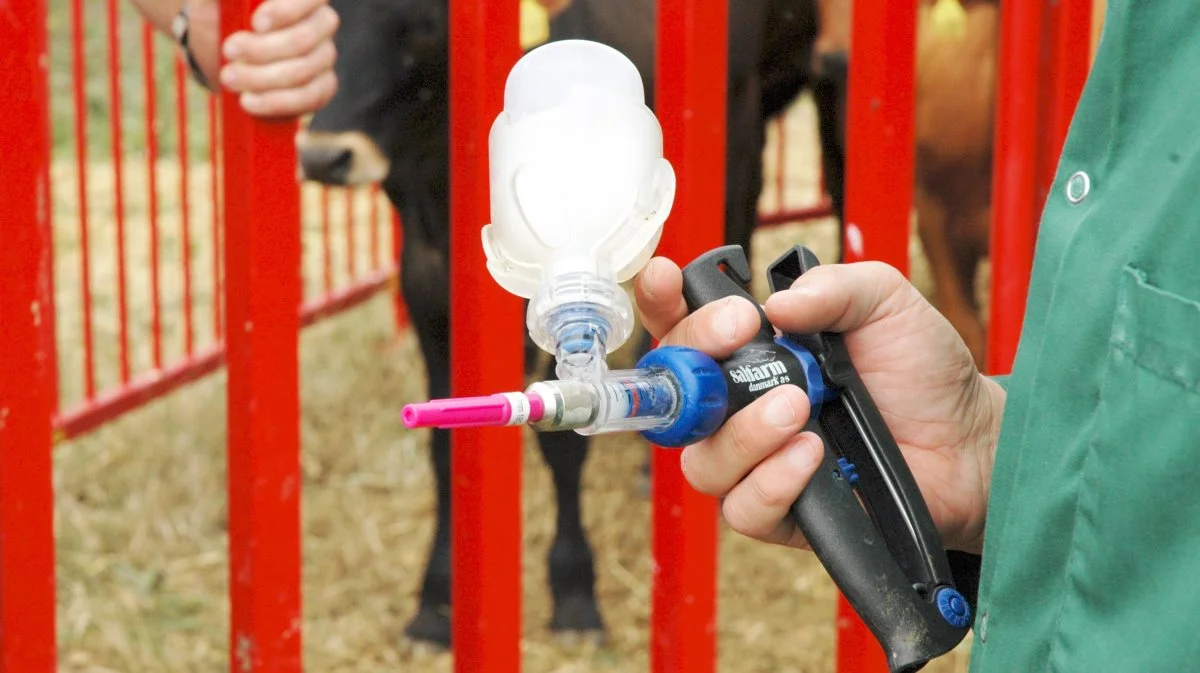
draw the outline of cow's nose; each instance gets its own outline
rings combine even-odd
[[[299,152],[301,166],[305,179],[327,184],[338,185],[345,185],[353,164],[354,155],[352,150],[348,148],[330,147],[318,147],[303,147]]]

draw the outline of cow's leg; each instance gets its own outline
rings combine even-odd
[[[966,340],[978,367],[982,370],[986,363],[987,331],[977,296],[976,274],[982,260],[988,253],[991,218],[990,207],[979,208],[963,218],[961,231],[954,231],[956,242],[952,249],[955,254],[956,273],[963,283],[964,298],[970,309],[969,314],[964,317],[962,330],[971,336]]]
[[[819,141],[821,152],[821,163],[826,190],[830,195],[833,213],[839,224],[839,262],[845,262],[844,245],[844,229],[845,125],[848,66],[847,54],[842,51],[823,55],[820,61],[820,70],[813,87],[813,96],[818,118]]]
[[[967,224],[958,212],[947,209],[944,203],[919,186],[915,191],[914,202],[917,211],[918,231],[935,285],[934,304],[956,330],[971,351],[977,362],[981,363],[983,351],[982,332],[974,305],[974,295],[969,293],[968,278],[964,273],[964,256],[952,230]],[[969,277],[973,280],[973,270]]]
[[[584,635],[597,641],[602,640],[604,627],[595,596],[595,578],[593,554],[583,526],[581,512],[581,490],[582,472],[588,452],[588,438],[571,431],[538,433],[537,437],[543,457],[551,472],[556,492],[557,514],[555,536],[548,554],[548,577],[554,604],[550,627],[552,631],[571,636]],[[554,362],[551,358],[544,374],[545,378],[554,378]]]
[[[633,357],[634,364],[653,348],[653,336],[640,325],[632,337]],[[648,497],[651,490],[651,462],[653,446],[647,444],[647,451],[642,466],[637,487],[638,492],[644,497]]]
[[[595,597],[595,578],[593,554],[583,527],[581,513],[581,478],[588,451],[588,438],[572,431],[538,432],[536,436],[543,457],[550,470],[556,493],[556,531],[548,556],[547,569],[553,604],[553,612],[550,624],[551,630],[570,638],[581,636],[598,642],[603,639],[604,626]],[[556,379],[554,357],[548,357],[543,368],[537,368],[539,359],[546,356],[526,334],[524,348],[526,375],[539,370],[542,380]]]
[[[404,632],[409,638],[446,647],[450,646],[450,524],[451,468],[449,432],[435,428],[431,433],[431,455],[436,487],[436,528],[421,587],[418,611]],[[425,291],[414,281],[403,277],[402,286],[413,327],[417,332],[428,374],[428,399],[446,398],[450,393],[449,370],[449,347],[448,294]],[[413,264],[420,263],[406,259],[401,266],[402,277]]]
[[[448,220],[447,206],[441,195],[445,190],[436,171],[418,171],[409,169],[403,175],[420,177],[414,180],[391,176],[385,185],[389,198],[401,214],[403,242],[400,264],[401,289],[426,367],[428,400],[450,396],[448,239],[445,224]],[[450,645],[450,613],[451,591],[450,563],[451,489],[450,471],[451,467],[449,431],[434,429],[431,433],[431,455],[436,487],[436,527],[420,591],[418,611],[407,627],[404,635],[412,639],[445,647]]]

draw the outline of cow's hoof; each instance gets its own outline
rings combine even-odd
[[[556,638],[565,645],[572,645],[582,643],[590,643],[601,647],[605,640],[604,625],[594,599],[580,595],[563,597],[556,604],[550,627]]]
[[[589,631],[568,630],[564,631],[554,631],[553,636],[560,646],[567,649],[587,648],[598,649],[604,648],[606,644],[606,637],[604,631]]]
[[[651,493],[651,484],[652,482],[649,458],[644,463],[638,475],[636,483],[636,490],[639,496],[645,498],[649,498]]]
[[[445,607],[422,606],[405,631],[405,636],[415,642],[435,646],[439,648],[448,649],[451,644],[451,627],[449,609]]]

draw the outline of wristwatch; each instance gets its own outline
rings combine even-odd
[[[196,82],[209,91],[213,90],[211,86],[200,67],[189,45],[189,19],[185,5],[174,18],[171,25],[172,35],[184,55],[192,77]]]

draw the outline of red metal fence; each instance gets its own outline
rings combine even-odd
[[[48,41],[46,0],[14,0],[0,7],[0,91],[6,91],[0,137],[5,179],[0,184],[5,225],[0,252],[0,653],[0,672],[50,670],[54,667],[54,558],[50,453],[54,441],[69,438],[228,364],[232,666],[261,671],[300,670],[300,564],[297,334],[300,327],[362,300],[395,279],[395,219],[376,190],[332,190],[296,185],[292,122],[262,122],[242,114],[234,97],[212,98],[198,93],[172,49],[118,1],[52,3]],[[1088,0],[1003,5],[997,129],[991,369],[1007,371],[1019,333],[1036,220],[1087,66]],[[463,396],[520,386],[520,304],[485,278],[476,228],[487,221],[486,131],[501,106],[504,79],[518,55],[517,3],[451,0],[453,97],[452,286],[454,393]],[[877,0],[857,0],[851,63],[847,207],[847,259],[883,259],[907,271],[912,175],[913,8]],[[512,428],[454,432],[454,635],[458,670],[518,670],[520,660],[520,437]],[[699,0],[660,0],[658,98],[666,151],[680,182],[672,222],[689,221],[687,240],[669,225],[660,251],[681,264],[721,242],[724,94],[722,82],[726,8]],[[713,671],[716,664],[716,503],[685,487],[675,451],[654,452],[654,577],[651,660],[654,671]],[[839,613],[838,669],[844,671],[886,671],[878,647],[843,603]],[[813,204],[783,205],[763,218],[764,225],[827,214],[827,197]],[[255,0],[222,2],[224,34],[247,24]],[[94,84],[98,52],[108,55],[101,87]],[[494,324],[514,326],[499,340]]]
[[[82,434],[119,415],[219,368],[224,363],[223,191],[221,177],[223,124],[220,101],[193,84],[173,45],[141,20],[128,3],[112,0],[102,3],[73,0],[52,3],[50,79],[71,96],[53,97],[52,201],[59,203],[54,221],[58,312],[67,319],[57,339],[62,392],[56,407],[56,438],[61,440]],[[306,186],[303,216],[293,207],[293,220],[302,223],[306,242],[306,283],[301,313],[304,326],[365,298],[388,283],[395,271],[388,241],[394,230],[386,202],[376,189],[344,190]],[[267,190],[271,195],[295,183],[294,170]],[[59,18],[69,19],[70,30],[59,30]]]
[[[234,662],[254,662],[253,670],[299,670],[299,456],[296,342],[298,329],[394,286],[398,222],[377,189],[340,190],[305,185],[303,199],[296,177],[291,123],[268,124],[245,117],[232,97],[221,101],[192,83],[173,46],[120,0],[18,0],[0,7],[0,52],[4,74],[2,188],[5,236],[0,246],[0,352],[0,648],[0,671],[52,670],[55,656],[51,444],[77,436],[229,364],[229,476]],[[247,24],[252,3],[222,3],[225,31]]]

